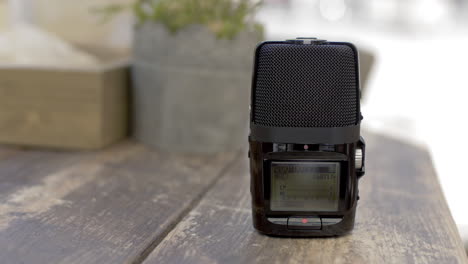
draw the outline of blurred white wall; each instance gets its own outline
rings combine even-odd
[[[0,0],[0,32],[5,30],[7,28],[8,24],[9,16],[8,1],[6,0]]]
[[[9,11],[7,15],[11,24],[27,22],[38,26],[45,30],[50,32],[67,41],[80,44],[102,46],[111,46],[115,48],[127,49],[131,46],[133,19],[130,12],[125,12],[116,16],[108,22],[104,23],[101,16],[94,11],[96,8],[106,6],[110,4],[129,4],[133,0],[26,0],[9,0]]]

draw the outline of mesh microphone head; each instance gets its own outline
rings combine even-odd
[[[317,127],[343,127],[356,125],[360,122],[358,69],[356,50],[346,43],[339,43],[327,42],[323,44],[309,45],[284,42],[266,43],[259,47],[257,51],[256,69],[252,97],[252,124],[268,127],[302,127],[306,128]]]

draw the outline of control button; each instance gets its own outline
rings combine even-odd
[[[327,42],[326,40],[318,39],[314,37],[300,37],[302,38],[290,39],[285,40],[290,43],[299,44],[322,44]]]
[[[358,169],[362,169],[363,165],[363,153],[361,148],[357,148],[355,154],[355,168]]]
[[[267,220],[271,223],[281,225],[287,225],[288,219],[289,218],[267,218]]]
[[[325,144],[320,144],[319,149],[321,151],[326,151],[331,152],[335,151],[335,145]]]
[[[296,40],[302,41],[302,44],[321,44],[326,42],[326,40],[318,39],[314,37],[298,37],[300,38],[296,38]]]
[[[289,217],[288,220],[288,228],[291,229],[307,229],[320,230],[322,226],[321,219],[318,217]]]
[[[320,219],[322,220],[322,225],[325,226],[334,225],[340,223],[342,220],[342,218],[324,218]]]
[[[274,143],[273,146],[273,152],[282,152],[287,151],[287,144],[279,143]]]

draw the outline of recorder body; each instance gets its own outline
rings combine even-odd
[[[332,236],[345,234],[353,229],[358,196],[358,180],[364,173],[365,144],[360,134],[360,120],[361,122],[358,56],[356,48],[351,43],[331,42],[309,38],[294,39],[296,40],[265,42],[259,44],[256,50],[252,89],[251,114],[251,130],[249,135],[252,206],[254,227],[262,233],[270,235],[287,236]]]

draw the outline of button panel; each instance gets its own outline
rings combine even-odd
[[[316,230],[320,230],[322,226],[321,218],[317,217],[289,217],[288,220],[288,228],[291,229],[299,229]]]
[[[267,220],[271,223],[281,225],[285,225],[286,227],[288,220],[288,218],[267,218]]]
[[[325,218],[305,216],[301,217],[302,216],[296,216],[294,217],[271,217],[267,218],[268,222],[273,224],[287,226],[288,229],[297,230],[321,230],[325,226],[329,226],[338,224],[344,219],[339,217],[331,218]]]
[[[342,218],[324,218],[320,219],[322,220],[322,226],[326,226],[333,225],[340,223],[342,220]]]

